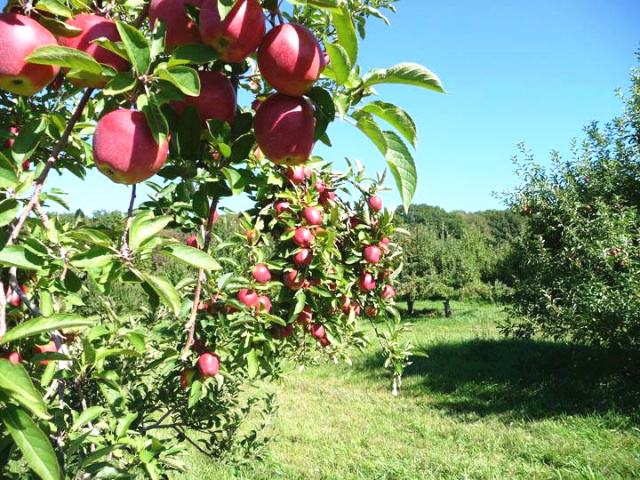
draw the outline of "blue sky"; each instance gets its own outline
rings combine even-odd
[[[517,152],[516,143],[524,141],[541,163],[546,162],[552,149],[567,153],[572,136],[581,136],[581,128],[591,120],[607,121],[621,112],[621,104],[614,94],[614,89],[629,86],[629,72],[635,63],[634,55],[640,44],[640,0],[540,0],[536,2],[519,2],[511,0],[434,2],[423,0],[402,0],[397,5],[397,15],[390,14],[391,27],[372,19],[366,40],[360,45],[360,62],[364,71],[408,61],[422,64],[437,73],[449,93],[444,95],[409,86],[378,86],[380,99],[394,103],[408,111],[418,124],[419,146],[414,154],[418,168],[419,183],[414,202],[468,211],[502,207],[490,192],[512,188],[517,183],[510,157]],[[127,187],[115,185],[99,174],[92,174],[86,184],[54,178],[49,184],[67,190],[72,208],[82,207],[87,212],[97,209],[126,209],[129,194]],[[357,130],[343,122],[334,122],[329,131],[334,145],[333,149],[317,148],[319,153],[344,169],[344,157],[358,158],[372,171],[386,167],[380,155]],[[383,194],[387,205],[399,204],[399,195],[394,191]],[[232,208],[243,208],[247,203],[232,200],[225,203]],[[389,175],[388,185],[394,187]]]

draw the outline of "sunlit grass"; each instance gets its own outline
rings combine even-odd
[[[377,344],[354,357],[353,367],[331,364],[305,369],[301,374],[293,373],[278,388],[280,408],[269,431],[274,440],[267,447],[264,460],[237,467],[220,464],[194,451],[188,460],[192,471],[181,478],[252,479],[413,479],[436,478],[627,478],[640,476],[640,400],[640,376],[630,360],[593,349],[578,348],[554,342],[506,339],[500,336],[495,326],[502,313],[499,307],[453,303],[454,318],[414,318],[413,341],[430,355],[419,359],[408,369],[400,397],[393,397]],[[441,304],[423,305],[417,307],[441,308]]]

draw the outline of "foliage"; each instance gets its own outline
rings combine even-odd
[[[0,221],[3,228],[0,240],[0,344],[5,354],[20,353],[20,362],[0,357],[0,476],[19,478],[32,472],[41,477],[166,478],[170,470],[185,470],[183,459],[187,443],[212,457],[238,459],[260,454],[261,431],[274,409],[273,396],[252,390],[254,383],[280,378],[287,359],[301,364],[321,358],[350,361],[350,352],[368,343],[358,311],[366,312],[380,339],[396,392],[412,345],[398,337],[405,330],[388,289],[395,282],[400,251],[392,242],[379,262],[367,262],[362,250],[394,234],[393,211],[367,208],[367,200],[381,188],[386,176],[369,177],[360,163],[339,174],[326,160],[314,156],[301,167],[305,179],[294,182],[291,169],[268,161],[256,147],[252,107],[238,108],[233,123],[201,117],[193,106],[179,113],[175,103],[201,94],[198,70],[220,72],[237,89],[262,99],[274,92],[264,80],[253,58],[237,63],[224,63],[215,49],[204,45],[165,46],[165,34],[173,19],[148,23],[148,5],[142,2],[85,3],[68,0],[43,0],[31,3],[10,2],[6,9],[33,16],[58,35],[73,36],[80,32],[63,22],[77,13],[93,13],[114,19],[120,41],[94,40],[131,64],[127,70],[118,72],[81,51],[61,46],[44,46],[28,55],[27,63],[62,67],[60,76],[39,94],[26,98],[0,91]],[[374,86],[383,83],[405,84],[443,92],[439,79],[423,66],[407,63],[362,73],[356,56],[370,16],[386,20],[381,9],[394,10],[394,0],[296,1],[281,10],[280,2],[262,1],[271,27],[291,20],[311,28],[328,53],[330,63],[306,97],[313,105],[315,124],[314,139],[331,145],[325,129],[332,120],[347,120],[371,139],[386,159],[406,207],[410,203],[417,181],[411,150],[416,144],[416,128],[408,113],[376,98]],[[135,185],[126,216],[103,212],[90,220],[81,214],[50,216],[47,212],[54,202],[66,208],[63,192],[45,187],[50,170],[83,178],[95,165],[91,141],[97,121],[120,107],[141,111],[156,145],[169,141],[169,160],[149,184],[155,193],[134,211]],[[255,206],[240,216],[217,219],[219,199],[247,195]],[[298,229],[308,229],[311,264],[295,269],[291,258],[303,248],[294,236]],[[272,279],[260,282],[251,273],[257,264],[267,264]],[[320,211],[320,225],[303,220],[305,207]],[[198,7],[185,6],[185,21],[198,21]],[[283,214],[274,207],[284,200],[291,206]],[[377,120],[384,119],[394,130],[382,131]],[[219,2],[225,16],[234,2]],[[244,420],[250,417],[263,419],[249,427]],[[366,289],[358,285],[365,274],[370,281]],[[104,87],[81,88],[83,82]]]
[[[523,149],[524,159],[517,162],[523,182],[516,190],[504,196],[513,211],[521,211],[527,215],[526,227],[518,248],[522,258],[521,275],[515,285],[514,306],[503,331],[515,335],[530,336],[538,332],[554,338],[568,338],[583,343],[617,347],[639,348],[640,344],[639,292],[640,286],[637,272],[640,265],[638,246],[639,241],[640,173],[638,160],[640,155],[640,69],[632,72],[632,85],[629,97],[624,99],[625,113],[603,127],[594,123],[585,128],[585,140],[573,144],[573,157],[564,161],[557,153],[553,155],[551,165],[547,170],[535,163],[531,155]]]

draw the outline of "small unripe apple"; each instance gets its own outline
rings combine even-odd
[[[305,281],[304,277],[298,278],[299,273],[296,269],[286,273],[283,278],[284,283],[289,289],[294,290],[299,290],[305,285]]]
[[[358,280],[358,284],[363,291],[368,292],[373,291],[376,287],[376,283],[374,278],[372,274],[367,272],[360,276]]]
[[[265,156],[275,164],[298,165],[308,160],[314,145],[315,120],[313,108],[308,101],[300,97],[291,97],[276,93],[265,100],[256,113],[254,120],[254,127],[257,144]]]
[[[212,377],[218,374],[220,365],[219,356],[214,354],[207,352],[201,355],[198,360],[198,368],[200,373],[203,378]]]
[[[309,225],[320,225],[322,222],[322,211],[316,208],[312,207],[306,207],[303,212],[304,218]]]
[[[141,112],[124,109],[110,111],[99,120],[94,134],[93,145],[94,161],[99,170],[116,183],[135,184],[146,180],[152,176],[162,167],[166,160],[168,151],[168,141],[161,145],[157,144],[147,123],[145,115]]]
[[[391,285],[387,284],[388,285],[384,285],[383,290],[381,295],[383,299],[387,299],[394,298],[396,294],[395,290],[394,289]]]
[[[45,28],[33,19],[19,14],[7,13],[0,15],[0,89],[18,95],[31,96],[39,92],[55,78],[59,70],[59,66],[43,65],[25,62],[25,58],[39,47],[59,45],[54,36]]]
[[[344,314],[348,315],[351,307],[351,302],[349,298],[344,295],[342,297],[342,305],[341,307]]]
[[[8,130],[11,135],[10,137],[5,140],[4,145],[5,148],[12,148],[15,142],[15,137],[19,134],[20,130],[21,129],[17,126],[10,126]]]
[[[325,327],[320,323],[316,323],[312,325],[311,324],[310,331],[312,336],[317,339],[321,339],[325,337],[326,336]]]
[[[269,268],[264,264],[258,264],[253,268],[252,273],[253,278],[259,283],[266,283],[270,281],[272,277]]]
[[[33,353],[34,355],[41,354],[47,352],[57,352],[56,344],[52,341],[47,344],[43,345],[38,345],[33,349]],[[39,363],[42,365],[47,365],[51,362],[48,360],[41,360]]]
[[[238,292],[238,300],[245,305],[250,308],[254,308],[258,306],[258,297],[257,293],[253,290],[243,289]]]
[[[367,315],[369,317],[376,317],[378,313],[378,311],[376,307],[371,305],[369,305],[365,307],[365,315]]]
[[[293,260],[296,266],[299,267],[307,266],[311,263],[312,259],[312,253],[310,249],[306,248],[303,248],[293,256]]]
[[[294,97],[301,96],[308,92],[317,80],[324,65],[324,57],[318,41],[312,32],[303,26],[294,24],[281,24],[271,29],[263,39],[258,49],[258,65],[261,73],[266,82],[279,92]]]
[[[162,19],[166,25],[166,37],[165,42],[169,52],[179,45],[190,44],[200,44],[202,41],[198,27],[187,15],[185,9],[185,4],[192,5],[198,7],[202,5],[202,0],[152,0],[149,9],[149,19],[151,28],[153,28],[157,19]]]
[[[198,238],[196,235],[192,235],[187,239],[186,244],[186,245],[197,249],[200,249],[200,246]]]
[[[290,211],[291,204],[287,201],[280,201],[276,203],[274,207],[277,215],[281,215],[282,213],[286,211]]]
[[[270,299],[266,296],[262,295],[258,297],[258,310],[259,312],[270,313],[272,306]]]
[[[206,121],[210,119],[216,119],[226,122],[230,125],[233,125],[237,106],[236,92],[230,80],[223,74],[219,72],[201,71],[197,71],[200,81],[200,93],[198,97],[186,96],[184,101],[176,102],[172,102],[173,107],[177,113],[182,114],[189,105],[194,105],[199,114],[202,128],[206,128]]]
[[[78,14],[73,19],[68,19],[65,23],[73,27],[83,30],[79,35],[72,37],[58,37],[58,43],[63,46],[76,49],[90,55],[98,62],[109,66],[120,72],[124,71],[128,69],[129,63],[125,59],[93,42],[93,40],[100,38],[105,38],[113,42],[120,42],[121,39],[115,23],[108,19],[97,15],[87,14]],[[72,84],[79,87],[92,87],[103,88],[107,83],[107,78],[98,77],[90,80],[86,79],[69,79]]]
[[[306,327],[311,323],[313,316],[313,314],[310,308],[311,307],[305,306],[303,310],[298,316],[296,320],[297,323]]]
[[[0,354],[0,358],[4,358],[9,360],[9,362],[13,365],[15,365],[22,362],[22,358],[19,352],[17,351],[13,351],[15,352],[5,353],[1,355]]]
[[[305,248],[309,248],[312,243],[314,238],[313,235],[309,229],[304,227],[298,227],[295,232],[293,239],[294,243],[300,247]]]
[[[381,210],[383,205],[382,198],[377,195],[373,195],[369,197],[368,202],[369,208],[374,211],[377,212]]]
[[[210,45],[220,53],[221,59],[226,62],[242,62],[257,49],[265,33],[266,21],[261,4],[256,0],[237,0],[224,19],[221,19],[218,7],[218,0],[203,0],[199,20],[201,36],[204,43]]]
[[[375,264],[380,262],[381,257],[382,253],[381,249],[377,246],[373,245],[369,245],[364,250],[364,256],[365,260],[369,263]]]
[[[189,368],[182,371],[180,377],[180,385],[182,390],[185,390],[191,385],[196,372],[194,369]]]

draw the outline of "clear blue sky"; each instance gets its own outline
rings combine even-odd
[[[380,98],[403,107],[414,117],[419,129],[419,146],[415,154],[420,181],[414,202],[469,211],[502,207],[490,192],[512,188],[517,183],[510,157],[517,152],[516,144],[524,140],[540,162],[546,162],[551,149],[567,152],[572,137],[581,135],[581,128],[591,120],[607,121],[621,112],[621,106],[613,90],[629,86],[629,71],[635,63],[634,55],[640,44],[640,0],[540,0],[536,2],[519,2],[511,0],[437,2],[424,0],[402,0],[397,5],[398,13],[390,16],[391,28],[374,19],[360,48],[363,70],[409,61],[423,64],[438,74],[449,93],[444,95],[408,86],[378,86]],[[114,184],[96,173],[85,183],[54,180],[50,184],[68,190],[72,208],[82,207],[87,212],[97,209],[126,209],[129,189]],[[317,149],[321,154],[343,168],[343,157],[358,158],[372,170],[384,169],[384,162],[380,155],[356,129],[346,123],[334,122],[329,132],[334,144],[333,150]],[[385,194],[386,204],[393,205],[400,203],[396,191]],[[230,208],[243,208],[245,202],[225,202]]]

